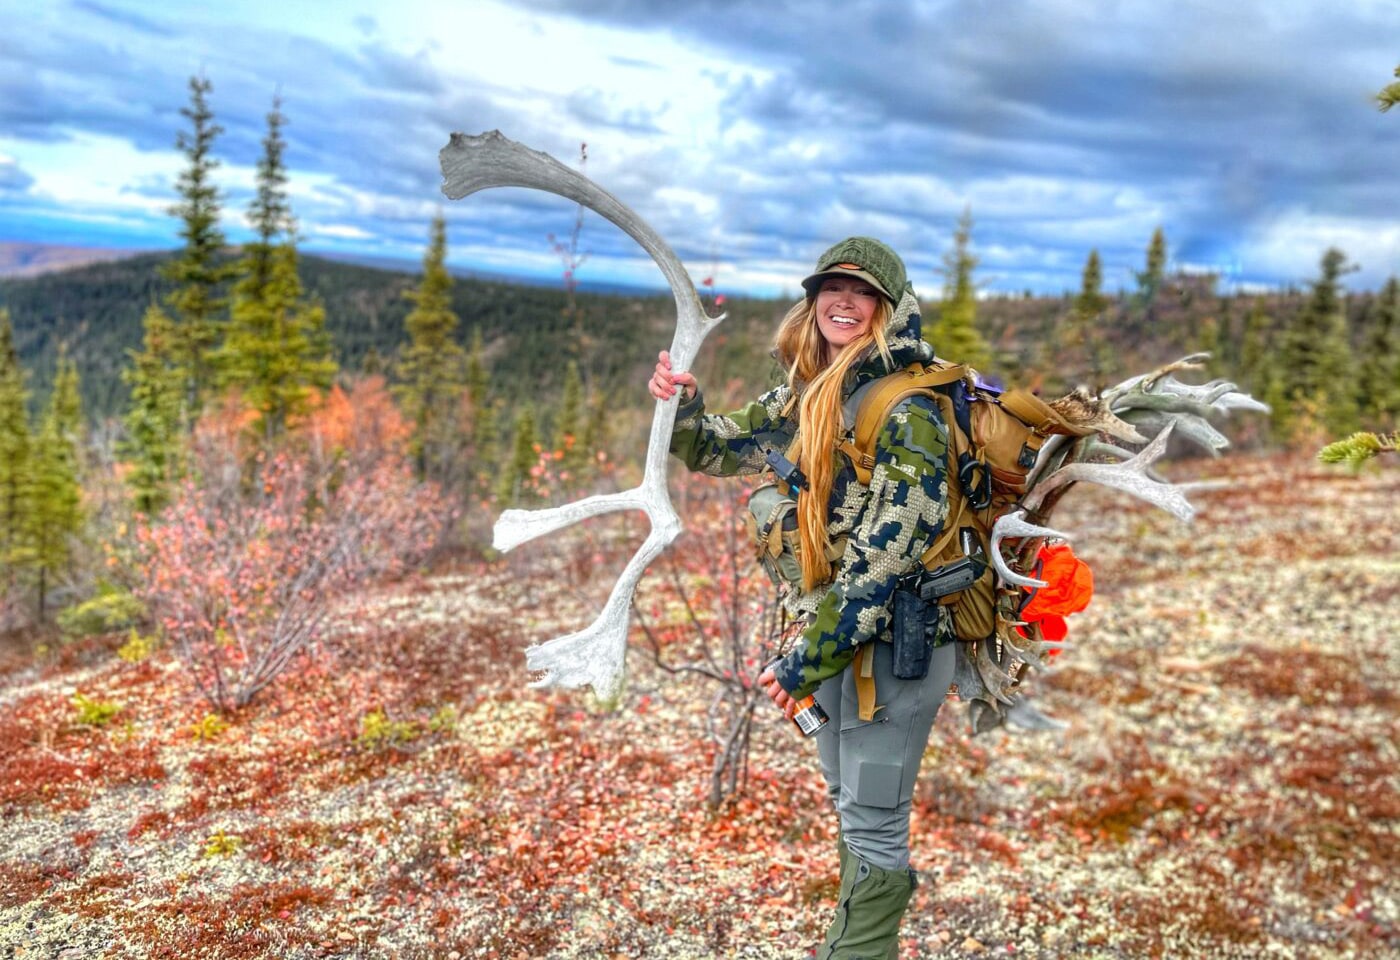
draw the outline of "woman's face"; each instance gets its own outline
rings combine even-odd
[[[819,329],[828,346],[828,357],[834,357],[842,347],[866,333],[870,329],[881,294],[869,283],[854,277],[836,275],[822,280],[816,296],[816,312]]]

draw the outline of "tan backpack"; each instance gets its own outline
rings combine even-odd
[[[948,429],[949,443],[948,511],[941,534],[920,556],[925,571],[936,571],[969,555],[975,561],[972,585],[938,599],[951,608],[957,637],[969,641],[986,639],[996,631],[996,576],[988,556],[991,528],[998,517],[1012,509],[1026,490],[1026,480],[1042,445],[1053,434],[1084,436],[1094,430],[1074,425],[1034,395],[1019,388],[1000,393],[979,385],[971,368],[935,359],[930,365],[917,364],[869,383],[857,393],[853,435],[837,447],[853,465],[860,483],[870,484],[877,438],[898,403],[918,393],[933,398]]]

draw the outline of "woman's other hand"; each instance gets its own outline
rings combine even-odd
[[[777,680],[771,667],[767,667],[757,678],[758,684],[763,687],[767,694],[783,712],[788,719],[793,719],[797,709],[797,701],[793,699]]]
[[[648,383],[650,393],[658,400],[669,400],[675,393],[677,384],[683,388],[682,403],[693,398],[699,387],[693,375],[687,372],[673,372],[669,353],[664,350],[659,353],[655,371]]]

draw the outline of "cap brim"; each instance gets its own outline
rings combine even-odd
[[[872,274],[864,270],[844,268],[836,265],[828,269],[813,274],[802,280],[802,286],[809,297],[815,297],[822,280],[830,276],[851,276],[867,282],[892,303],[896,303],[895,299]]]

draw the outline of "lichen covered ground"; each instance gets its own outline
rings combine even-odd
[[[635,650],[620,708],[605,713],[584,694],[530,690],[521,650],[592,620],[626,549],[595,535],[519,548],[523,558],[410,580],[346,601],[322,652],[239,714],[194,732],[208,711],[170,650],[132,665],[116,657],[120,635],[38,652],[21,643],[0,664],[0,956],[32,958],[800,958],[821,936],[835,890],[834,828],[810,748],[775,714],[756,735],[748,791],[716,812],[706,805],[712,747],[704,730],[712,687],[660,672]],[[1201,514],[1190,527],[1110,492],[1074,491],[1054,517],[1096,572],[1095,604],[1071,622],[1073,647],[1030,683],[1037,705],[1069,723],[1064,732],[967,735],[964,705],[950,702],[938,720],[916,795],[914,857],[925,878],[906,921],[903,957],[1400,957],[1400,646],[1400,470],[1392,464],[1355,478],[1301,461],[1240,457],[1173,466],[1173,475],[1229,476],[1231,490],[1192,494]],[[121,708],[102,726],[79,722],[74,693]]]

